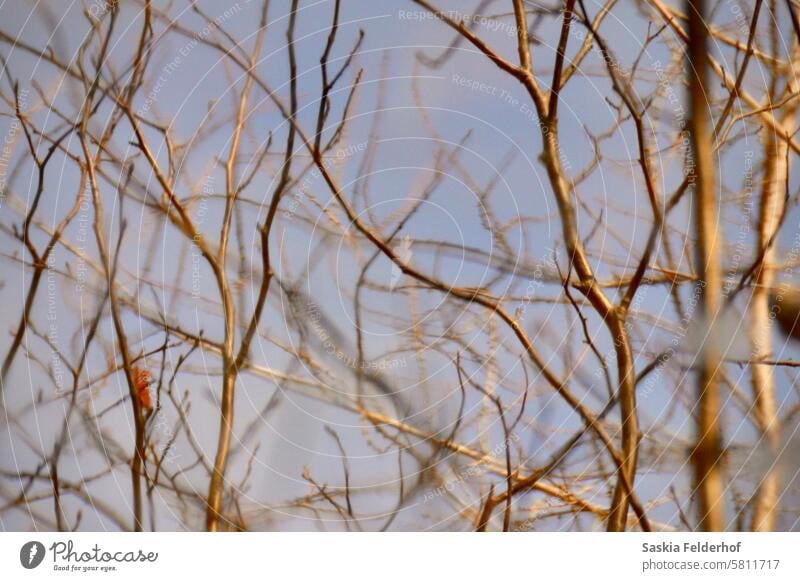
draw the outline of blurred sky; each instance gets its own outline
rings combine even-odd
[[[502,222],[523,215],[536,219],[507,231],[513,254],[549,265],[554,250],[565,265],[556,208],[539,155],[541,140],[532,106],[518,83],[488,63],[486,57],[464,42],[457,43],[441,68],[424,66],[419,57],[435,58],[451,48],[452,31],[410,1],[345,1],[331,61],[334,70],[343,63],[362,28],[366,36],[341,88],[332,95],[331,123],[339,119],[355,70],[364,70],[343,140],[333,152],[334,173],[357,211],[372,220],[392,218],[433,178],[436,150],[451,151],[464,142],[459,158],[481,188],[496,178],[498,187],[486,199]],[[308,485],[299,476],[307,464],[333,482],[341,479],[341,456],[323,425],[335,424],[348,448],[355,487],[384,483],[397,461],[394,453],[380,454],[363,444],[359,420],[311,398],[288,394],[278,413],[259,418],[276,387],[243,375],[237,403],[237,438],[252,420],[263,425],[252,502],[294,497]],[[230,145],[230,115],[245,78],[215,51],[166,30],[159,19],[148,81],[151,87],[137,95],[137,108],[170,126],[179,141],[189,141],[198,128],[211,129],[211,136],[182,161],[177,191],[182,198],[206,185],[215,193],[223,192],[224,174],[215,159],[224,158]],[[650,228],[650,209],[639,173],[636,139],[629,124],[603,144],[606,160],[578,189],[580,231],[586,237],[601,215],[605,222],[589,248],[599,277],[606,278],[634,268]],[[346,351],[353,353],[352,289],[370,249],[355,253],[342,239],[322,243],[329,213],[342,215],[320,177],[311,178],[306,187],[321,201],[316,228],[284,215],[274,231],[279,276],[288,280],[305,275],[304,289],[333,323],[347,332]],[[412,263],[458,285],[481,286],[490,281],[489,269],[464,259],[463,248],[478,248],[499,257],[503,251],[483,225],[477,194],[455,171],[447,171],[440,187],[400,235],[454,245],[448,257],[414,246]],[[146,304],[157,304],[189,330],[220,338],[222,326],[218,314],[204,300],[172,301],[166,293],[158,297],[142,279],[172,284],[178,253],[187,250],[181,235],[159,223],[164,218],[126,201],[127,240],[121,261],[132,291]],[[586,130],[598,134],[614,126],[616,115],[605,99],[612,93],[601,59],[594,53],[560,95],[560,135],[564,165],[573,178],[592,161],[593,149]],[[87,28],[79,3],[8,1],[1,3],[2,30],[34,46],[48,45],[60,58],[73,59]],[[452,414],[455,381],[452,359],[435,352],[426,353],[426,382],[419,382],[420,361],[404,351],[403,366],[390,372],[392,383],[420,410],[409,420],[430,428]],[[328,34],[332,2],[300,2],[296,35],[300,124],[312,134],[320,95],[319,58]],[[34,82],[69,114],[76,115],[82,103],[79,87],[20,49],[4,44],[1,53],[33,104],[38,101]],[[269,26],[257,71],[285,104],[289,95],[286,37],[289,1],[272,1]],[[601,27],[623,69],[633,62],[648,31],[648,19],[635,2],[620,2]],[[57,276],[53,282],[60,344],[74,348],[93,303]],[[261,6],[258,2],[198,2],[248,52],[254,42]],[[258,90],[246,126],[242,150],[253,155],[271,134],[280,153],[288,126],[273,104]],[[42,218],[54,224],[72,203],[79,178],[75,166],[61,158],[48,170]],[[31,273],[13,259],[0,261],[0,327],[14,329]],[[39,369],[20,354],[4,389],[8,411],[30,405],[38,392],[53,393]],[[260,249],[254,226],[263,220],[276,181],[269,174],[254,180],[242,195],[251,201],[244,216],[248,262],[258,265]],[[558,354],[569,317],[563,308],[535,310],[524,324],[547,358]],[[663,417],[673,395],[666,377],[640,403],[643,425],[663,423],[683,438],[692,433],[687,416]],[[475,32],[507,59],[516,59],[513,19],[505,2],[488,10],[499,17],[475,24]],[[199,374],[193,379],[206,404],[197,415],[198,439],[211,457],[216,440],[218,379]],[[746,158],[760,147],[758,135],[747,135],[719,159],[719,180],[732,191],[741,190]],[[125,67],[141,32],[139,6],[123,2],[119,31],[111,48],[111,62]],[[369,358],[380,358],[398,346],[398,327],[376,316],[364,322]],[[551,21],[538,29],[533,63],[547,87],[560,28]],[[637,307],[673,325],[677,320],[665,286],[642,288]],[[65,409],[52,403],[28,415],[39,423],[25,428],[48,448]],[[550,394],[537,400],[537,418],[562,430],[579,424]],[[264,322],[275,338],[292,341],[286,326],[288,306],[273,292]],[[4,468],[31,465],[29,453],[3,429],[0,459]],[[404,294],[365,291],[371,308],[406,313],[413,307]],[[682,159],[658,157],[661,192],[670,195],[680,182]],[[183,2],[154,2],[184,26],[202,32],[205,23]],[[30,201],[36,175],[30,166],[6,178],[10,193]],[[478,350],[486,350],[486,323],[455,313],[453,317]],[[209,196],[199,218],[204,232],[218,232],[223,200]],[[115,239],[120,229],[118,195],[104,186],[108,239]],[[258,341],[253,357],[264,365],[283,369],[290,361],[272,345]],[[129,333],[151,349],[164,339],[128,313]],[[671,57],[664,43],[656,43],[641,59],[642,70],[668,66]],[[100,409],[127,391],[122,377],[115,376],[93,404]],[[129,442],[130,416],[122,406],[113,416],[117,441]],[[77,220],[66,232],[71,239],[85,237],[88,250],[95,252],[90,222]],[[678,104],[652,120],[662,139],[677,121]],[[199,296],[216,301],[216,288],[207,266],[200,265]],[[125,473],[98,490],[111,503],[130,484]],[[734,240],[742,230],[740,211],[725,208],[725,235]],[[64,467],[63,474],[81,477],[103,464],[97,457]],[[779,243],[783,249],[792,246],[799,213],[790,211]],[[663,492],[664,474],[639,478],[643,496]],[[671,224],[685,233],[692,212],[688,200],[672,215]],[[525,292],[525,276],[501,279],[491,290]],[[391,263],[380,257],[370,273],[386,285],[392,278]],[[256,442],[243,440],[231,470],[241,470]],[[522,373],[513,357],[503,354],[503,373],[516,383]],[[136,153],[121,130],[112,145],[123,158]],[[468,14],[476,2],[438,2],[438,6]],[[23,257],[22,246],[4,234],[4,254]],[[96,353],[86,367],[90,378],[104,370],[104,358]],[[157,132],[146,131],[161,163],[167,156]],[[415,526],[419,513],[410,510],[396,521],[399,528]],[[34,119],[49,128],[61,121],[38,108]],[[3,199],[0,215],[5,224],[21,222]],[[656,331],[641,350],[654,353],[665,334]],[[791,379],[779,372],[781,401],[792,393]],[[26,519],[19,513],[1,524],[8,530],[25,525]],[[432,308],[444,298],[427,292],[418,308]],[[692,245],[675,244],[682,271]],[[100,132],[110,110],[104,105],[92,124]],[[155,249],[155,270],[143,272],[151,244]],[[84,514],[84,527],[108,526],[93,515]],[[745,441],[756,433],[744,425],[732,438]],[[44,325],[49,296],[45,290],[38,299]],[[311,528],[310,521],[285,520],[282,527]],[[103,337],[114,337],[109,317],[100,325]],[[796,350],[780,340],[781,357],[796,356]],[[530,435],[526,449],[539,450],[541,435]],[[0,134],[12,132],[12,119],[1,117]],[[179,281],[186,290],[194,284],[190,268]],[[602,331],[597,344],[605,354],[612,346]],[[259,280],[248,280],[250,310]],[[605,392],[599,387],[589,400],[598,408]],[[159,193],[152,173],[142,171],[152,192]],[[738,318],[732,323],[731,336],[746,333]],[[55,262],[61,268],[71,257],[59,249]],[[366,155],[373,156],[370,174],[360,171]],[[297,146],[298,165],[308,163],[307,152]],[[219,368],[213,360],[194,360],[198,367]],[[17,159],[26,145],[17,138],[12,159]],[[672,505],[654,516],[667,519],[675,515]],[[76,152],[80,147],[73,134],[64,143]],[[388,492],[378,501],[391,508],[394,496]],[[758,84],[759,67],[754,63],[751,81]],[[543,295],[558,296],[559,288],[545,288]],[[722,48],[713,47],[719,58],[731,58]],[[599,328],[599,319],[589,314],[590,325]],[[581,42],[572,38],[570,54]],[[194,484],[206,486],[198,474]]]

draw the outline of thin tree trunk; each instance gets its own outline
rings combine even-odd
[[[788,142],[774,131],[767,129],[764,144],[764,175],[759,212],[757,252],[763,255],[763,261],[757,277],[750,308],[750,336],[753,360],[773,358],[773,349],[771,335],[773,326],[770,317],[769,293],[775,282],[776,266],[776,245],[774,241],[785,206],[785,190],[789,169]],[[775,392],[774,369],[768,365],[755,365],[750,369],[756,420],[763,440],[776,458],[781,437],[781,429]],[[780,490],[780,475],[776,464],[765,474],[754,496],[752,517],[750,529],[754,531],[771,531],[775,528]],[[788,108],[781,117],[780,126],[788,135],[792,133],[794,116],[797,109],[796,105]],[[790,81],[788,89],[796,89],[796,84]],[[795,46],[795,55],[799,52]]]
[[[688,61],[690,115],[689,120],[694,156],[690,163],[693,167],[695,219],[697,242],[697,266],[699,279],[703,285],[702,313],[708,329],[699,359],[700,372],[696,418],[697,426],[697,439],[693,455],[695,492],[698,500],[699,526],[705,531],[721,531],[724,526],[724,488],[720,465],[721,451],[721,431],[719,417],[719,403],[718,372],[721,360],[719,341],[715,330],[721,299],[721,273],[719,256],[720,248],[712,146],[708,110],[710,97],[707,80],[707,35],[703,0],[687,0],[687,11],[689,27]]]
[[[764,178],[759,217],[758,252],[764,252],[763,262],[753,292],[750,310],[750,336],[753,360],[772,358],[771,323],[769,309],[769,288],[773,285],[775,277],[775,244],[765,248],[776,231],[784,205],[783,192],[787,167],[786,160],[786,142],[768,133],[765,144]],[[756,420],[761,431],[761,436],[772,451],[776,452],[780,437],[780,427],[777,415],[773,367],[768,365],[752,365],[751,376]],[[779,474],[774,467],[763,478],[754,498],[751,529],[755,531],[768,531],[774,529],[779,488]]]

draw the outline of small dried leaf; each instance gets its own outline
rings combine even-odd
[[[139,401],[142,407],[146,410],[150,410],[152,406],[149,387],[151,378],[150,371],[144,368],[133,367],[134,383]]]

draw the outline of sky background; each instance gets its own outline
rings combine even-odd
[[[532,105],[520,85],[414,3],[343,1],[338,36],[330,57],[331,69],[342,66],[362,29],[365,37],[331,100],[330,138],[345,106],[356,71],[363,71],[341,140],[329,154],[332,172],[357,213],[388,236],[410,204],[433,182],[437,188],[392,242],[411,237],[411,264],[456,286],[488,287],[496,296],[507,295],[510,312],[531,287],[537,299],[564,299],[560,288],[539,279],[556,275],[553,258],[566,265],[557,210],[540,157],[541,139]],[[303,468],[333,487],[342,486],[342,454],[325,426],[334,427],[347,451],[353,490],[360,490],[365,529],[379,528],[397,502],[397,450],[384,442],[370,446],[362,419],[329,403],[337,392],[350,397],[356,388],[353,370],[336,355],[355,357],[355,283],[375,249],[357,239],[320,175],[308,171],[285,197],[272,237],[276,276],[301,290],[306,312],[293,311],[284,293],[272,292],[251,354],[254,363],[326,383],[324,392],[244,374],[238,382],[234,454],[228,475],[237,481],[253,466],[244,507],[255,528],[314,529],[313,515],[281,507],[308,489]],[[520,462],[537,466],[581,424],[531,367],[523,371],[518,343],[483,310],[419,288],[380,255],[371,266],[362,299],[370,312],[361,322],[367,360],[381,366],[392,395],[368,385],[368,401],[386,413],[400,414],[421,430],[445,433],[459,407],[453,332],[468,346],[466,369],[475,382],[491,382],[508,402],[520,402],[526,373],[530,374],[529,423],[516,441]],[[168,31],[159,15],[145,85],[133,102],[138,112],[168,126],[175,142],[186,145],[178,160],[177,197],[197,196],[190,210],[203,233],[218,233],[224,205],[224,159],[230,146],[232,113],[246,78],[216,51],[181,34],[181,28],[230,43],[183,2],[153,4],[181,26]],[[154,320],[163,314],[189,332],[223,336],[215,281],[195,248],[158,213],[119,195],[113,177],[101,185],[108,240],[117,240],[123,215],[126,227],[119,275],[138,310],[126,309],[126,331],[139,349],[157,349],[165,341]],[[602,142],[603,160],[576,189],[579,225],[599,280],[633,272],[650,230],[651,214],[639,167],[633,126],[627,122]],[[676,362],[638,397],[642,428],[654,434],[643,442],[637,491],[651,506],[652,519],[677,524],[675,503],[661,502],[672,483],[685,495],[689,482],[685,453],[694,425],[685,410],[695,382]],[[662,70],[677,96],[674,103],[661,99],[648,116],[661,192],[668,197],[682,180],[682,158],[669,149],[686,108],[668,30],[640,56],[642,41],[657,27],[639,3],[619,1],[601,27],[620,68],[627,71],[639,57],[642,95],[652,91]],[[250,313],[261,279],[257,224],[262,222],[277,181],[288,124],[261,90],[254,91],[244,128],[239,176],[247,174],[270,136],[275,145],[257,176],[241,194],[241,232],[229,256],[230,273],[243,257],[242,303]],[[30,470],[38,462],[30,447],[51,448],[60,431],[65,405],[44,371],[21,352],[3,386],[5,420],[0,460],[4,471]],[[599,135],[617,124],[611,85],[599,54],[591,53],[561,94],[559,121],[562,162],[573,179],[593,162],[591,134]],[[526,306],[522,326],[559,376],[574,363],[575,389],[594,410],[608,397],[570,306],[545,302]],[[49,46],[63,60],[73,60],[88,28],[79,3],[0,2],[3,32],[35,47]],[[723,231],[730,244],[742,239],[749,265],[755,247],[752,217],[742,199],[750,162],[757,170],[761,139],[751,124],[740,124],[735,142],[717,157]],[[29,114],[41,128],[57,128],[63,121],[40,104],[39,89],[73,119],[82,107],[82,87],[16,45],[1,44],[8,72],[27,91]],[[331,1],[300,2],[295,37],[300,124],[309,135],[314,132],[320,91],[319,59],[329,32]],[[697,343],[694,321],[682,328],[665,284],[641,288],[633,314],[638,371],[677,336],[679,348],[690,354]],[[34,311],[42,329],[55,320],[57,344],[66,351],[76,350],[98,297],[62,276],[48,275]],[[190,356],[176,383],[192,397],[194,437],[212,459],[218,427],[219,359],[197,351]],[[104,413],[96,426],[111,445],[128,449],[133,429],[128,406],[116,405],[128,390],[122,374],[113,374],[80,396],[86,410]],[[289,1],[272,1],[264,47],[255,70],[285,104],[290,96],[286,34]],[[16,136],[2,180],[7,187],[0,209],[3,225],[17,224],[36,187],[34,167],[17,163],[27,148],[4,108],[0,134]],[[22,244],[2,231],[0,328],[15,330],[31,275]],[[759,470],[756,428],[742,418],[726,395],[726,442],[734,448],[730,481],[746,489]],[[393,528],[460,529],[469,526],[445,498],[426,499],[424,488],[405,502]],[[80,174],[64,155],[57,155],[47,172],[40,221],[52,227],[73,204]],[[247,53],[255,42],[261,4],[198,2]],[[505,58],[516,59],[511,3],[493,3],[473,30]],[[60,474],[77,482],[101,470],[106,462],[84,427],[72,434]],[[286,353],[299,342],[296,317],[309,322],[312,302],[330,328],[340,330],[332,353],[313,327],[307,334],[311,351],[329,370],[320,375]],[[128,66],[141,30],[140,4],[124,2],[109,59],[118,72]],[[110,147],[137,166],[134,196],[160,195],[157,182],[134,147],[126,125],[116,132]],[[548,87],[560,25],[551,15],[535,31],[534,63],[541,85]],[[689,271],[694,248],[689,236],[691,201],[688,195],[668,220],[679,271]],[[157,494],[159,528],[201,527],[202,507],[181,514],[173,497]],[[463,439],[500,457],[503,435],[497,417],[464,427]],[[119,469],[91,484],[93,494],[114,506],[130,498],[128,473]],[[731,358],[747,358],[746,326],[739,307],[724,315]],[[65,231],[65,237],[96,257],[89,204]],[[113,321],[105,316],[99,330],[109,349],[92,351],[85,378],[101,377],[113,352]],[[783,257],[797,244],[798,214],[793,199],[777,244]],[[786,410],[797,402],[794,371],[777,370],[778,400]],[[719,3],[713,21],[732,35],[741,33],[733,3]],[[599,317],[587,310],[587,322],[602,354],[614,352]],[[0,521],[6,531],[32,527],[26,511],[9,511]],[[80,260],[60,247],[53,256],[56,269],[80,272]],[[755,62],[745,83],[759,96],[768,77]],[[144,130],[155,155],[164,164],[168,153],[157,130]],[[196,468],[184,474],[186,488],[204,491],[208,477]],[[787,504],[796,501],[795,452],[788,457]],[[84,509],[81,528],[114,528],[105,518]],[[776,358],[795,359],[797,349],[776,334]],[[447,457],[441,468],[451,479],[470,464]],[[112,109],[105,103],[91,121],[92,131],[101,132]],[[748,389],[747,366],[731,368],[731,383]],[[440,2],[441,7],[469,15],[475,2]],[[191,458],[191,444],[182,434],[174,443],[178,457]],[[476,416],[486,401],[471,390],[466,408]],[[587,31],[575,25],[567,56],[573,55]],[[586,498],[604,504],[605,487],[587,485]],[[311,159],[299,143],[293,165],[297,174]],[[187,345],[167,349],[168,367],[174,368]],[[576,453],[572,469],[595,458],[588,447]],[[726,64],[734,62],[730,50],[715,44],[711,51]],[[567,516],[541,525],[556,530],[575,525]],[[39,338],[27,335],[24,345],[47,355]],[[175,417],[166,411],[160,441],[166,440]],[[458,484],[477,502],[479,483]],[[79,153],[81,144],[72,133],[64,146]],[[506,224],[502,240],[485,225]],[[586,517],[578,526],[598,529],[598,522]],[[67,511],[74,515],[81,503],[70,498]],[[85,3],[84,9],[94,15],[102,4]],[[39,229],[31,238],[40,246],[46,238]],[[786,440],[791,443],[796,425],[787,425]],[[416,348],[414,335],[424,337],[425,349]],[[685,284],[679,293],[687,300],[693,289]],[[449,54],[438,68],[428,61]],[[792,512],[783,527],[798,526]],[[789,182],[796,189],[796,163]],[[406,479],[416,468],[409,458]]]

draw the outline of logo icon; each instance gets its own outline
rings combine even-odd
[[[43,544],[37,541],[30,541],[23,545],[20,551],[20,561],[23,567],[27,569],[33,569],[40,565],[45,556],[45,548]]]

